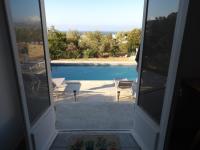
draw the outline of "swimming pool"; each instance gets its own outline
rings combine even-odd
[[[137,78],[137,74],[136,67],[133,65],[124,66],[124,65],[81,65],[65,65],[51,64],[52,76],[54,78],[64,78],[67,80],[112,80],[116,78],[126,78],[129,80],[134,80]]]

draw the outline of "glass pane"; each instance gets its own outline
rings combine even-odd
[[[10,0],[11,13],[15,29],[19,58],[22,72],[23,80],[28,107],[30,122],[32,123],[49,107],[50,103],[47,74],[45,59],[43,39],[41,21],[39,2],[38,0]]]
[[[178,0],[149,0],[148,5],[147,18],[145,30],[144,43],[143,51],[142,62],[140,85],[140,90],[138,103],[140,107],[148,113],[155,121],[159,123],[162,109],[166,82],[167,77],[170,58],[172,46],[173,38],[175,27],[176,19],[178,8]]]

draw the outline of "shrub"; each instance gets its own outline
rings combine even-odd
[[[59,59],[64,57],[65,56],[65,52],[61,50],[50,50],[50,55],[51,59]]]
[[[81,54],[80,50],[76,50],[72,51],[66,51],[65,54],[65,58],[71,59],[69,58],[76,58],[74,59],[79,58],[81,58],[82,54]]]
[[[94,50],[89,49],[85,50],[83,52],[83,57],[86,58],[95,58],[99,57],[99,55],[98,50]]]

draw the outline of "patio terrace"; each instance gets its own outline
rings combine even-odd
[[[86,130],[104,130],[110,129],[114,130],[125,129],[131,129],[133,126],[133,115],[132,117],[133,112],[135,99],[131,95],[131,90],[122,90],[120,93],[119,103],[116,98],[116,90],[115,86],[114,81],[108,80],[104,81],[65,81],[66,86],[64,92],[60,93],[54,98],[56,111],[56,125],[59,130],[71,130],[75,129]],[[75,102],[74,94],[74,90],[76,90],[77,95],[77,99]]]

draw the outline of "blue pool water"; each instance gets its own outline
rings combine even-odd
[[[67,80],[112,80],[116,78],[126,78],[130,80],[134,80],[137,78],[137,74],[136,67],[132,65],[128,66],[102,65],[60,65],[51,65],[52,75],[53,78],[63,78],[63,77]]]

